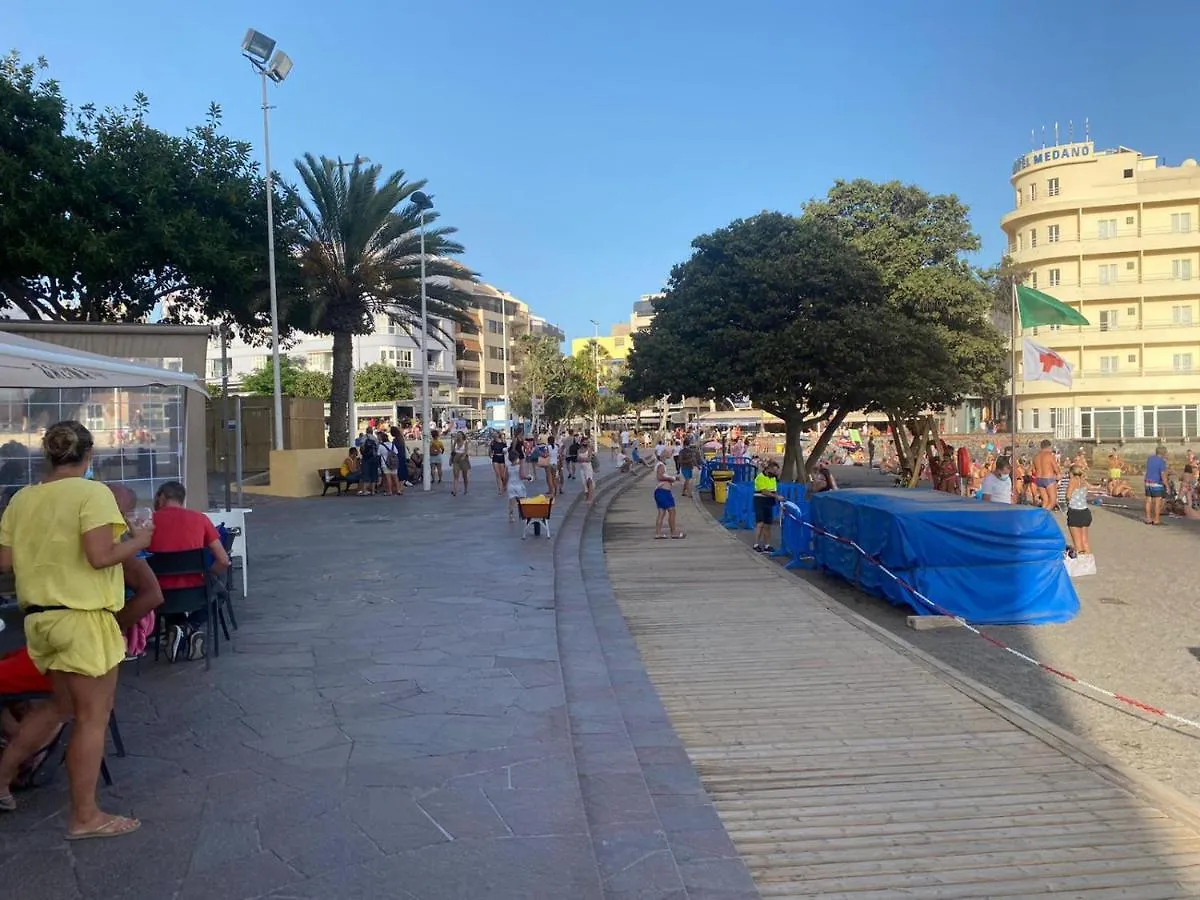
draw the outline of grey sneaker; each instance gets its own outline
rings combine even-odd
[[[188,639],[187,659],[192,660],[203,659],[205,656],[205,633],[201,630],[195,630],[190,635]]]
[[[173,662],[179,659],[184,644],[185,636],[182,626],[174,625],[167,628],[166,643],[166,654],[168,661]]]

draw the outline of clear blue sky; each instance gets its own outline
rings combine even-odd
[[[152,98],[151,123],[169,131],[200,122],[211,99],[225,109],[227,131],[262,145],[257,82],[238,50],[247,26],[272,35],[296,62],[291,78],[273,93],[272,144],[276,168],[290,174],[291,160],[306,151],[350,158],[357,154],[428,180],[445,222],[459,226],[469,265],[576,336],[592,333],[589,320],[624,321],[637,295],[660,289],[672,265],[687,257],[692,237],[764,208],[794,211],[838,178],[901,179],[964,198],[985,244],[979,262],[993,262],[1003,250],[997,219],[1010,206],[1010,162],[1029,147],[1030,129],[1074,119],[1077,140],[1087,115],[1098,147],[1125,145],[1177,162],[1200,153],[1195,56],[1170,36],[1198,33],[1200,3],[1163,0],[1141,11],[1107,0],[1087,4],[870,0],[823,4],[798,0],[653,0],[582,3],[553,0],[461,0],[455,3],[204,2],[4,0],[2,42],[29,57],[44,54],[73,102],[120,104],[140,88]]]

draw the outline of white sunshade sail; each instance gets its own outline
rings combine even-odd
[[[204,383],[198,376],[134,363],[27,338],[0,331],[0,388],[74,388],[91,387],[130,388],[152,386],[178,386],[208,396]]]

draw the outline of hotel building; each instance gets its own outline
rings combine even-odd
[[[1191,158],[1176,166],[1127,148],[1097,150],[1091,141],[1051,147],[1029,153],[1015,161],[1011,178],[1015,207],[1001,219],[1014,267],[1026,273],[1023,282],[1081,311],[1090,325],[1018,329],[1017,338],[1028,337],[1061,353],[1075,369],[1071,389],[1048,381],[1025,381],[1022,376],[1020,339],[1015,353],[1017,428],[1026,433],[1052,433],[1063,439],[1196,438],[1200,433],[1197,411],[1200,406],[1200,166]]]

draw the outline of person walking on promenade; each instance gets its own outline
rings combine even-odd
[[[443,466],[443,459],[445,452],[445,447],[439,430],[435,429],[431,431],[431,439],[429,447],[429,459],[431,483],[442,484]],[[452,452],[451,465],[453,469],[453,454]]]
[[[376,486],[380,478],[380,456],[379,443],[373,431],[368,431],[360,448],[362,478],[360,483],[359,496],[374,495],[376,491]]]
[[[1072,546],[1076,554],[1091,554],[1088,531],[1092,522],[1092,513],[1088,505],[1088,483],[1085,476],[1086,469],[1082,465],[1074,464],[1069,469],[1070,480],[1068,485],[1067,524]]]
[[[1011,477],[1011,465],[1008,457],[1000,456],[996,460],[994,469],[985,476],[982,483],[982,499],[986,502],[1013,504],[1014,489]]]
[[[470,460],[466,435],[462,432],[457,432],[452,436],[451,446],[452,496],[456,495],[457,487],[461,479],[462,491],[464,495],[468,492],[469,482]]]
[[[1144,479],[1145,499],[1145,523],[1152,525],[1161,525],[1161,515],[1167,488],[1167,447],[1159,446],[1146,462]]]
[[[517,447],[514,445],[507,450],[507,473],[506,488],[508,500],[508,519],[510,523],[515,521],[515,514],[520,499],[524,499],[527,495],[524,470],[524,459]]]
[[[874,435],[869,435],[867,444],[868,458],[868,467],[869,469],[874,467],[875,445]]]
[[[778,477],[781,469],[776,461],[768,460],[761,471],[754,479],[754,495],[753,502],[756,526],[754,550],[758,552],[773,553],[775,549],[771,544],[771,534],[777,503],[784,498],[778,492]]]
[[[595,454],[587,437],[580,438],[577,454],[577,471],[579,479],[583,482],[586,502],[591,503],[593,499],[594,485],[594,466]]]
[[[679,468],[679,473],[683,481],[681,496],[686,497],[692,496],[691,484],[698,458],[694,443],[685,443],[679,449],[676,458]]]
[[[506,447],[504,440],[499,433],[495,431],[489,445],[489,454],[496,479],[498,495],[503,495],[507,486]]]
[[[676,481],[676,477],[667,473],[665,461],[658,458],[654,464],[654,496],[657,513],[655,529],[655,539],[663,539],[670,537],[676,539],[684,538],[685,534],[677,530],[676,517],[676,505],[671,485]],[[669,528],[669,534],[663,534],[664,519],[667,523]]]
[[[577,474],[578,458],[578,451],[583,437],[582,433],[578,435],[572,430],[568,436],[566,451],[566,479],[574,480]]]
[[[1062,473],[1061,469],[1050,440],[1043,440],[1037,453],[1032,460],[1032,469],[1040,505],[1051,512],[1057,508],[1057,485]]]
[[[400,495],[402,491],[399,486],[398,474],[399,462],[398,449],[385,431],[379,430],[377,436],[383,483],[383,493],[389,495]]]

